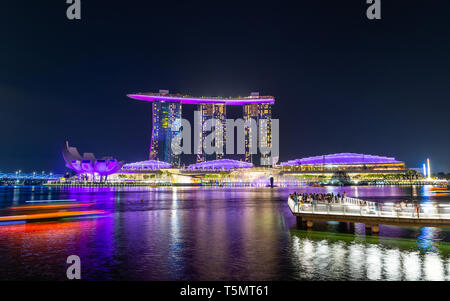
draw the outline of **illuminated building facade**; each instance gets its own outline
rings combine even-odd
[[[261,165],[272,165],[271,159],[270,154],[262,154],[259,152],[255,154],[251,152],[251,147],[253,143],[257,143],[259,138],[260,145],[264,147],[270,148],[272,143],[271,122],[271,103],[249,103],[243,105],[243,119],[247,122],[252,119],[256,121],[256,124],[258,133],[252,133],[252,127],[248,126],[245,127],[245,153],[244,158],[246,162],[253,163],[258,163]],[[252,140],[256,138],[256,142]]]
[[[228,159],[220,159],[218,160],[214,160],[205,162],[201,162],[189,165],[185,170],[198,170],[205,171],[203,170],[209,171],[207,170],[222,171],[226,171],[238,169],[243,169],[241,168],[247,169],[253,167],[253,164],[247,162]]]
[[[174,154],[171,147],[172,143],[179,143],[173,139],[181,139],[180,135],[181,118],[182,106],[180,102],[168,101],[154,101],[152,104],[152,120],[153,124],[149,160],[156,160],[165,162],[177,166],[180,164],[180,160],[179,155]]]
[[[211,144],[218,147],[222,150],[213,154],[206,154],[205,150],[203,146],[197,155],[197,162],[205,162],[205,161],[222,159],[224,156],[224,151],[226,136],[226,105],[218,103],[203,103],[198,105],[198,110],[200,113],[202,125],[205,125],[206,121],[212,119],[220,120],[221,128],[217,129],[214,123],[211,131],[214,131],[215,135]],[[204,145],[204,143],[209,131],[207,131],[200,126],[199,128],[202,128],[201,132],[199,134],[199,142],[198,146]]]
[[[311,172],[322,173],[345,172],[374,173],[402,173],[406,171],[406,166],[404,162],[399,161],[392,157],[387,157],[371,155],[350,153],[338,153],[340,154],[335,154],[311,157],[287,161],[279,164],[283,171],[294,172],[300,172],[307,173]]]
[[[143,161],[131,163],[124,164],[121,170],[123,172],[137,172],[154,171],[171,168],[171,164],[165,162],[154,160],[146,160],[148,161]]]

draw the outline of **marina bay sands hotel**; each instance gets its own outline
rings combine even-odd
[[[152,134],[149,159],[166,162],[176,166],[180,166],[180,156],[173,153],[171,147],[172,140],[181,132],[178,130],[172,130],[172,124],[181,123],[182,109],[182,104],[192,105],[196,105],[201,117],[199,121],[203,124],[209,119],[213,118],[220,121],[224,130],[215,132],[215,145],[222,145],[225,150],[226,133],[225,129],[226,119],[226,109],[228,105],[239,106],[243,106],[243,121],[251,119],[255,120],[258,126],[259,138],[264,140],[259,142],[270,148],[272,142],[271,127],[271,107],[274,103],[274,97],[270,96],[259,96],[259,92],[252,92],[250,96],[244,97],[227,98],[217,97],[193,97],[188,95],[176,94],[170,94],[168,90],[160,90],[159,93],[148,93],[128,94],[127,96],[133,99],[152,102]],[[257,136],[251,133],[252,127],[245,127],[245,153],[242,158],[247,162],[257,165],[263,164],[264,160],[269,160],[271,157],[263,154],[255,154],[250,152],[250,146],[255,142],[251,140]],[[223,151],[210,155],[206,154],[202,147],[202,150],[197,152],[197,162],[201,162],[221,159],[225,156]],[[200,126],[199,141],[203,144],[207,135],[202,126]],[[267,129],[260,129],[260,123],[261,118],[267,120]],[[264,131],[265,135],[260,135]]]

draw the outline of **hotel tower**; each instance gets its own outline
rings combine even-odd
[[[256,143],[257,148],[259,148],[258,141],[259,139],[259,144],[263,147],[270,148],[272,143],[271,122],[272,117],[271,114],[271,103],[248,103],[243,105],[243,118],[245,122],[251,119],[256,120],[257,130],[257,134],[252,132],[252,127],[245,127],[245,156],[244,158],[246,162],[263,165],[272,165],[270,161],[270,154],[261,154],[258,150],[257,154],[252,154],[251,148],[252,143]],[[253,139],[257,139],[257,141],[252,141]]]
[[[198,127],[202,129],[199,135],[199,141],[198,145],[200,150],[197,153],[197,162],[205,162],[205,161],[221,159],[224,157],[224,150],[226,138],[226,105],[219,103],[202,103],[197,106],[200,116],[201,125]],[[214,119],[219,121],[221,125],[220,129],[213,124],[211,131],[213,129],[215,134],[212,144],[220,148],[220,150],[214,154],[207,154],[202,146],[204,143],[209,131],[207,131],[202,127],[209,119]]]
[[[174,139],[180,139],[180,130],[182,106],[180,102],[162,101],[154,101],[152,104],[152,120],[153,124],[149,159],[161,161],[169,163],[175,166],[179,166],[180,160],[179,155],[175,155],[172,151],[171,143],[175,142]]]

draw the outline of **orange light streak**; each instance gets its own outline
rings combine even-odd
[[[4,216],[0,217],[0,222],[3,221],[7,221],[28,220],[42,219],[57,218],[67,217],[78,216],[91,215],[96,214],[100,214],[105,213],[105,211],[97,210],[92,210],[90,211],[84,211],[62,212],[47,213],[33,214],[20,215],[10,216]]]
[[[24,206],[12,207],[9,209],[49,209],[66,208],[75,207],[90,206],[94,204],[92,203],[86,203],[84,204],[67,204],[49,205],[42,205]]]

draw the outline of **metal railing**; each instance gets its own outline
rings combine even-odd
[[[289,197],[288,202],[290,208],[293,213],[304,213],[340,215],[351,216],[381,217],[396,218],[401,218],[432,219],[450,219],[450,205],[440,204],[421,204],[417,213],[416,207],[411,204],[400,207],[393,203],[383,203],[369,202],[353,198],[346,198],[340,203],[333,203],[327,204],[319,203],[315,204],[296,202]]]

